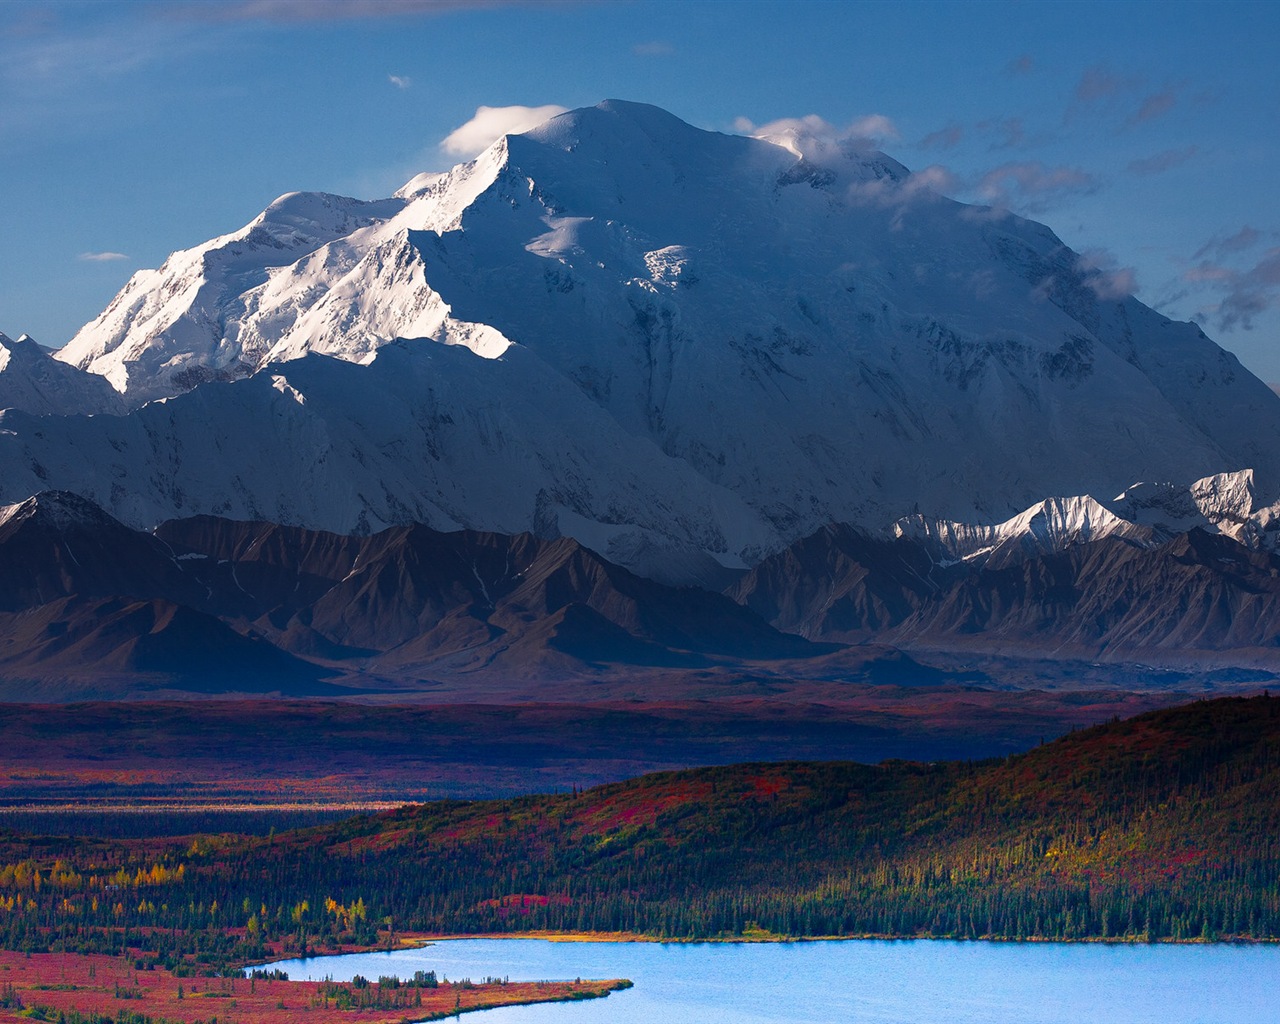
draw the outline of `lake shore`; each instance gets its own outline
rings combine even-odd
[[[140,1014],[152,1024],[195,1024],[232,1019],[238,1024],[287,1024],[303,1012],[309,1024],[400,1024],[405,1020],[426,1021],[448,1018],[461,1013],[510,1006],[595,999],[632,986],[627,979],[519,982],[455,980],[419,987],[409,984],[383,986],[376,981],[364,983],[288,980],[277,977],[183,977],[162,968],[137,969],[135,958],[110,955],[0,951],[0,1024],[28,1024],[32,1021],[59,1022],[79,1013],[86,1021],[103,1017],[119,1020],[122,1013]]]
[[[451,979],[496,974],[521,979],[625,976],[636,984],[620,998],[562,1009],[496,1012],[494,1023],[653,1024],[657,1021],[716,1021],[725,1024],[870,1024],[887,1020],[947,1021],[951,1024],[1071,1024],[1082,1019],[1108,1024],[1275,1024],[1276,945],[1213,945],[900,941],[752,943],[587,942],[580,933],[567,941],[475,939],[437,942],[426,949],[271,964],[295,977],[316,980],[433,970]]]
[[[871,934],[794,936],[757,931],[735,936],[719,936],[692,938],[664,937],[632,932],[512,931],[484,933],[413,934],[395,948],[421,948],[437,942],[465,940],[541,940],[560,943],[640,943],[689,945],[704,944],[743,944],[766,943],[787,944],[825,942],[951,942],[1052,945],[1105,945],[1128,946],[1159,945],[1235,945],[1266,946],[1280,944],[1280,940],[1229,936],[1215,939],[1201,938],[1175,939],[1171,938],[1143,939],[1139,936],[1063,938],[988,936],[965,938],[930,935]],[[344,949],[338,953],[386,951],[386,946]],[[312,955],[333,955],[325,952]]]

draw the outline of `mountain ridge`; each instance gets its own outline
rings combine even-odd
[[[608,558],[664,582],[715,584],[832,521],[876,529],[913,511],[956,522],[1000,520],[1052,495],[1117,495],[1137,480],[1189,481],[1252,467],[1259,507],[1280,496],[1280,400],[1191,324],[1174,324],[1130,297],[1114,298],[1046,226],[937,196],[888,156],[856,147],[810,154],[763,140],[704,132],[655,107],[609,100],[498,141],[475,160],[374,203],[298,193],[285,196],[249,225],[140,274],[61,357],[112,376],[131,405],[165,394],[110,426],[8,412],[0,439],[0,500],[16,500],[50,486],[84,493],[135,527],[198,513],[267,519],[338,532],[368,532],[411,520],[448,528],[572,537]]]
[[[845,686],[1029,686],[1038,678],[1089,690],[1108,678],[1158,690],[1186,685],[1187,671],[1202,671],[1203,687],[1251,685],[1280,671],[1280,554],[1197,528],[1145,545],[1119,533],[1046,551],[1008,546],[1019,558],[941,562],[918,540],[832,525],[768,558],[722,593],[659,584],[616,565],[573,540],[400,526],[362,537],[205,516],[165,522],[153,534],[132,530],[79,496],[52,492],[0,509],[0,691],[18,699],[130,696],[159,692],[306,693],[377,698],[476,700],[681,699],[791,695],[788,699],[830,699]],[[1071,658],[1089,671],[1072,684]]]
[[[105,379],[96,374],[75,368],[56,358],[57,354],[46,349],[27,335],[21,335],[16,341],[0,333],[0,409],[18,409],[37,415],[61,413],[106,414],[123,414],[127,405]]]

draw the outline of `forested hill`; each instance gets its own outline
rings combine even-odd
[[[752,934],[1175,939],[1280,937],[1280,700],[1264,696],[1205,701],[1076,732],[1022,755],[979,763],[796,763],[741,765],[652,775],[579,793],[486,802],[428,804],[260,840],[184,841],[165,855],[152,846],[97,843],[80,856],[97,864],[155,856],[184,875],[132,894],[114,919],[85,893],[56,891],[46,879],[24,933],[2,912],[9,942],[60,941],[56,900],[78,904],[76,927],[60,934],[86,936],[96,925],[170,928],[166,942],[213,927],[208,908],[218,901],[217,925],[251,946],[274,937],[302,947],[346,935],[369,940],[389,916],[396,931],[484,932],[547,929],[638,932],[682,938]],[[26,844],[36,858],[75,857],[75,843]]]
[[[378,818],[352,820],[315,835],[331,852],[386,866],[428,864],[428,876],[416,887],[410,869],[387,888],[418,888],[410,915],[420,927],[475,930],[537,928],[632,930],[687,937],[741,932],[753,926],[787,935],[903,935],[1187,938],[1230,935],[1280,936],[1280,698],[1204,701],[1074,733],[1020,756],[980,763],[760,764],[658,774],[569,796],[409,808]]]

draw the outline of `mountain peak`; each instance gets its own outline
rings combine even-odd
[[[11,353],[19,351],[28,351],[33,346],[39,347],[26,333],[22,334],[16,340],[0,332],[0,347]]]
[[[24,333],[16,341],[0,333],[0,410],[15,409],[36,415],[85,413],[90,414],[121,412],[122,405],[113,389],[103,378],[66,365],[55,358],[55,354]]]
[[[11,499],[51,485],[85,492],[139,525],[197,512],[284,520],[294,525],[363,532],[417,518],[437,527],[570,536],[629,567],[684,565],[683,581],[747,567],[830,521],[879,530],[914,507],[944,522],[1001,524],[1050,495],[1117,495],[1135,479],[1187,481],[1254,465],[1260,496],[1280,487],[1280,399],[1192,325],[1175,324],[1135,300],[1100,298],[1072,252],[1046,227],[1012,217],[996,220],[913,185],[905,169],[860,143],[811,148],[701,130],[651,105],[608,99],[499,140],[476,159],[373,204],[321,194],[286,193],[246,227],[170,257],[159,270],[140,272],[58,358],[108,376],[134,404],[176,395],[164,408],[138,409],[117,431],[69,423],[51,433],[12,417],[0,437],[0,494]],[[1105,508],[1075,503],[1031,516],[1026,536],[1114,529]],[[1243,483],[1225,478],[1197,501],[1241,509]]]
[[[58,490],[44,490],[18,503],[0,507],[0,528],[25,522],[36,522],[61,532],[76,527],[108,528],[124,529],[123,525],[93,502],[73,492]]]
[[[656,141],[666,144],[685,142],[705,133],[660,107],[640,102],[615,99],[607,99],[595,105],[573,109],[553,117],[533,128],[519,134],[549,145],[568,145],[573,136],[608,131],[641,131]]]

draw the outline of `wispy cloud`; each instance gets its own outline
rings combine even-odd
[[[1219,280],[1222,291],[1221,301],[1212,311],[1221,329],[1230,330],[1236,327],[1251,331],[1255,318],[1280,304],[1280,248],[1271,248],[1251,267],[1242,272],[1227,271]]]
[[[960,125],[950,124],[925,136],[921,141],[920,145],[927,149],[951,149],[960,144],[964,136],[964,130]]]
[[[20,65],[7,67],[8,76],[32,85],[64,87],[85,78],[104,78],[135,71],[161,59],[165,47],[191,41],[181,33],[158,24],[121,19],[86,30],[81,28],[32,34],[6,53],[7,59]]]
[[[1181,93],[1187,85],[1186,81],[1177,81],[1169,83],[1159,90],[1142,95],[1135,108],[1131,105],[1147,83],[1145,76],[1119,72],[1104,64],[1097,64],[1085,69],[1075,87],[1064,115],[1064,124],[1084,115],[1096,116],[1100,114],[1117,115],[1126,110],[1133,111],[1123,118],[1122,128],[1130,129],[1163,118],[1178,106]]]
[[[77,259],[81,261],[96,262],[107,262],[128,260],[130,257],[122,253],[110,251],[103,251],[101,252],[85,252],[78,255]]]
[[[1078,81],[1064,115],[1064,122],[1070,122],[1083,115],[1096,113],[1100,110],[1109,111],[1115,108],[1122,97],[1140,88],[1144,82],[1141,77],[1116,72],[1103,63],[1085,68]]]
[[[452,157],[468,158],[476,156],[499,138],[508,134],[518,134],[528,130],[559,114],[566,112],[567,108],[557,105],[547,105],[536,107],[514,105],[502,107],[479,106],[473,117],[453,131],[441,141],[440,148]]]
[[[1223,232],[1206,242],[1193,256],[1193,260],[1201,260],[1210,255],[1222,257],[1246,251],[1258,243],[1264,235],[1261,231],[1249,225],[1243,225],[1240,230],[1229,235]]]
[[[52,5],[34,6],[18,5],[14,4],[4,13],[9,16],[0,22],[0,38],[23,38],[39,36],[57,28],[61,22],[61,18]]]
[[[388,75],[389,82],[397,88],[401,90],[406,90],[410,88],[412,84],[411,78],[407,76],[395,75]]]
[[[1023,120],[1017,117],[1009,118],[989,118],[975,125],[977,131],[993,137],[989,147],[993,150],[1017,148],[1023,146],[1027,138]]]
[[[132,110],[127,84],[165,61],[202,61],[222,44],[217,35],[187,21],[148,15],[151,5],[98,5],[84,5],[84,17],[38,19],[24,23],[0,35],[0,136],[17,146],[16,135],[29,132],[40,138],[59,131],[74,138]]]
[[[1013,59],[1006,65],[1005,70],[1007,74],[1018,76],[1023,76],[1031,74],[1034,69],[1034,61],[1030,55],[1024,53]]]
[[[978,142],[986,140],[988,149],[994,150],[1029,148],[1038,140],[1029,138],[1023,119],[1019,117],[990,117],[967,126],[953,122],[924,136],[918,144],[921,149],[946,150],[953,149],[965,142]]]
[[[885,115],[877,114],[870,114],[857,119],[851,123],[847,131],[848,137],[855,139],[864,139],[868,141],[880,143],[888,141],[894,141],[900,138],[899,132],[893,121]]]
[[[1135,268],[1119,266],[1115,255],[1104,249],[1090,249],[1081,254],[1077,267],[1082,275],[1083,283],[1102,300],[1116,300],[1130,296],[1139,291]]]
[[[1142,80],[1133,76],[1123,75],[1113,71],[1104,65],[1094,65],[1083,72],[1074,92],[1074,99],[1081,103],[1090,104],[1105,100],[1138,87]]]
[[[757,125],[750,118],[738,117],[734,122],[734,129],[743,134],[775,143],[789,149],[797,155],[815,161],[834,158],[845,150],[874,148],[900,137],[897,127],[891,119],[881,114],[871,114],[856,119],[843,129],[814,114],[800,117],[783,118]]]
[[[894,232],[902,230],[908,219],[917,211],[943,201],[959,187],[959,181],[947,168],[937,165],[933,165],[909,174],[904,180],[887,177],[862,181],[854,181],[846,187],[845,197],[853,205],[877,207],[891,211],[890,227]]]
[[[170,7],[170,13],[205,21],[258,21],[288,23],[436,16],[450,13],[492,9],[534,3],[539,0],[238,0],[234,2],[211,3],[204,0],[193,0]]]
[[[633,54],[643,57],[661,57],[675,54],[675,48],[671,43],[661,40],[654,40],[637,44],[632,47]]]
[[[960,183],[954,174],[946,168],[939,165],[932,165],[912,173],[902,181],[887,178],[853,182],[847,189],[847,197],[850,202],[861,205],[897,208],[897,215],[890,224],[896,230],[901,227],[905,216],[911,209],[922,203],[930,203],[959,189]]]
[[[1096,192],[1100,185],[1099,179],[1082,169],[1066,166],[1048,166],[1037,160],[1005,163],[985,173],[974,187],[974,193],[989,205],[1039,212],[1057,205],[1067,199]]]
[[[1127,166],[1129,173],[1145,176],[1159,174],[1180,166],[1195,156],[1199,147],[1193,144],[1181,149],[1175,149],[1167,150],[1149,157],[1133,160]]]
[[[1194,262],[1183,271],[1178,282],[1178,291],[1170,284],[1170,302],[1197,295],[1200,306],[1193,318],[1203,323],[1214,322],[1223,332],[1235,329],[1252,330],[1257,317],[1280,306],[1280,247],[1272,247],[1251,260],[1243,255],[1260,243],[1266,235],[1259,229],[1246,225],[1234,232],[1222,232],[1210,239],[1193,256]]]
[[[1128,120],[1129,125],[1134,125],[1160,118],[1173,109],[1177,101],[1177,96],[1172,88],[1166,88],[1160,92],[1145,97],[1137,110]]]

